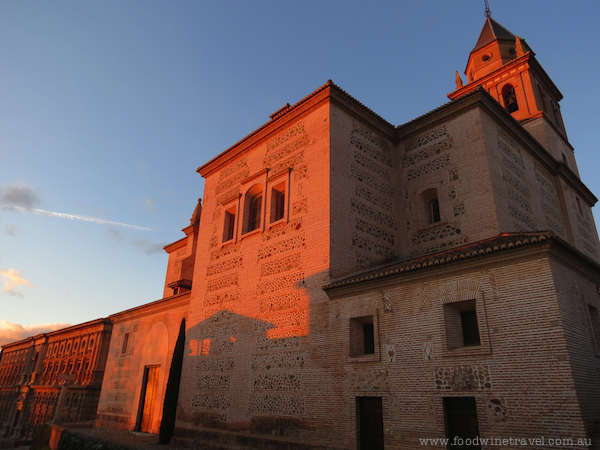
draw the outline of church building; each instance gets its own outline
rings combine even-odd
[[[183,239],[165,247],[170,257],[162,300],[111,316],[112,332],[95,425],[158,433],[163,423],[172,424],[172,444],[219,449],[408,449],[444,447],[443,438],[454,448],[600,448],[600,433],[600,243],[591,210],[597,199],[580,179],[572,145],[568,141],[559,105],[562,96],[525,40],[508,31],[488,14],[478,39],[468,58],[465,81],[456,73],[456,89],[442,106],[403,125],[391,124],[330,81],[295,104],[288,104],[271,115],[270,121],[197,169],[206,186]],[[176,350],[182,322],[186,333],[182,361]],[[168,375],[180,365],[181,377]]]

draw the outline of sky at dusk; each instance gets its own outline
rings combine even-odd
[[[162,298],[167,259],[163,246],[181,238],[203,189],[203,179],[195,170],[269,120],[269,115],[288,103],[294,104],[330,80],[388,121],[399,126],[449,101],[445,95],[455,89],[455,71],[464,72],[470,50],[474,47],[485,20],[483,0],[377,1],[213,1],[205,0],[183,1],[24,1],[0,1],[0,344],[50,330],[99,318]],[[561,105],[564,121],[578,161],[581,178],[596,195],[600,195],[598,138],[600,91],[599,32],[600,2],[543,0],[489,0],[493,19],[525,40],[564,96]]]

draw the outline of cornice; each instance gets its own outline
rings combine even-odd
[[[139,318],[188,305],[189,305],[191,295],[191,291],[186,291],[186,292],[169,297],[164,298],[159,300],[111,315],[109,317],[115,324]]]

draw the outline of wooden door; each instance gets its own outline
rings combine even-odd
[[[150,432],[152,424],[153,415],[155,410],[156,396],[158,385],[158,381],[160,370],[160,366],[149,366],[144,369],[144,383],[141,395],[142,395],[141,403],[141,420],[139,428],[141,432]]]

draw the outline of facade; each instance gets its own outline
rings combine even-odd
[[[528,45],[488,17],[467,65],[467,85],[457,76],[457,90],[449,95],[451,102],[405,125],[394,127],[329,81],[298,103],[275,112],[269,122],[197,170],[206,180],[199,234],[204,238],[196,259],[174,441],[181,444],[248,445],[260,448],[422,448],[422,439],[459,438],[537,439],[541,437],[574,439],[575,448],[587,448],[600,418],[597,345],[598,339],[599,243],[590,208],[597,200],[580,180],[558,107],[560,93],[535,59]]]
[[[0,436],[18,439],[30,438],[36,426],[56,419],[58,423],[75,423],[89,421],[95,418],[113,323],[105,319],[99,319],[3,346],[2,357],[0,361]],[[59,398],[65,384],[66,390],[61,413],[57,414]]]
[[[156,433],[166,422],[174,423],[173,443],[214,448],[311,449],[409,449],[437,445],[431,440],[448,438],[455,449],[467,438],[474,448],[593,448],[600,431],[600,244],[590,209],[597,199],[581,181],[560,113],[561,95],[527,44],[488,16],[466,68],[466,83],[457,75],[457,89],[448,95],[450,102],[402,126],[390,124],[330,81],[294,105],[276,111],[269,122],[198,169],[206,181],[204,195],[181,239],[165,248],[169,256],[163,299],[101,320],[112,328],[95,425]],[[1,401],[15,410],[29,383],[36,338],[5,346],[0,366]],[[177,342],[183,341],[182,322],[186,331],[180,378]],[[12,413],[0,417],[11,431],[20,420]]]

